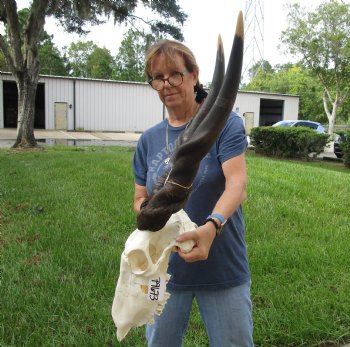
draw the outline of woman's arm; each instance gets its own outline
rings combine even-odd
[[[142,186],[135,183],[134,196],[134,211],[137,213],[141,212],[140,211],[140,207],[142,203],[148,196],[147,191],[145,186]]]
[[[223,172],[225,177],[225,189],[219,200],[217,202],[213,210],[213,213],[218,213],[224,216],[225,219],[229,218],[234,212],[247,198],[246,187],[247,180],[245,155],[242,154],[238,156],[225,161],[222,165]]]
[[[225,183],[225,190],[217,202],[212,212],[213,213],[218,213],[224,216],[225,219],[229,218],[246,198],[246,184],[247,180],[246,175],[246,168],[245,155],[241,154],[224,162],[222,166],[226,182]],[[209,250],[216,235],[216,229],[214,223],[208,222],[195,230],[184,234],[178,237],[177,241],[182,242],[188,240],[194,240],[196,245],[187,255],[179,250],[178,253],[185,261],[190,262],[208,259]],[[217,223],[221,223],[218,219]]]

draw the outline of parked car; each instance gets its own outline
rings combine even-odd
[[[341,145],[342,141],[342,137],[338,135],[336,135],[336,137],[334,141],[334,154],[335,154],[337,158],[342,158],[343,156]]]
[[[314,130],[318,133],[325,134],[326,132],[325,128],[323,127],[321,123],[313,121],[307,120],[283,120],[271,125],[274,126],[286,126],[293,127],[302,126],[310,128]]]

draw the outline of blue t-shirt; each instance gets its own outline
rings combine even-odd
[[[187,263],[176,253],[171,254],[168,271],[171,277],[167,287],[182,290],[214,289],[237,286],[250,281],[250,273],[246,248],[244,219],[241,205],[228,220],[223,229],[223,233],[215,238],[210,250],[208,260]],[[242,120],[238,115],[232,113],[228,119],[219,137],[206,156],[202,160],[194,182],[191,194],[184,208],[191,220],[201,226],[210,213],[225,189],[225,179],[221,165],[227,160],[245,152],[247,144],[245,131]],[[148,195],[152,192],[158,178],[166,171],[170,154],[174,151],[176,139],[187,126],[172,127],[166,119],[143,133],[139,140],[133,160],[133,171],[136,184],[147,187]],[[168,145],[166,140],[168,136]]]

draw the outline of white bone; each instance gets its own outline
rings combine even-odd
[[[117,329],[117,339],[120,341],[124,338],[132,327],[140,326],[153,323],[155,314],[160,315],[170,295],[166,290],[166,284],[171,277],[167,272],[170,254],[174,250],[176,246],[186,253],[190,251],[194,245],[194,241],[190,240],[182,243],[176,242],[176,237],[183,233],[194,230],[198,226],[191,221],[185,211],[181,210],[173,214],[163,229],[156,232],[142,231],[137,229],[130,235],[125,244],[125,248],[121,256],[120,271],[112,307],[112,316]]]

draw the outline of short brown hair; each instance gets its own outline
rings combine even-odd
[[[175,54],[179,55],[183,58],[187,71],[191,72],[196,71],[200,71],[193,53],[189,48],[180,42],[173,40],[164,39],[159,41],[150,47],[146,54],[145,67],[145,72],[148,79],[152,77],[152,73],[151,68],[153,60],[155,57],[162,53],[164,54],[167,64],[172,67],[173,65],[175,68],[175,63],[173,58]]]

